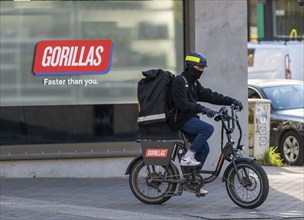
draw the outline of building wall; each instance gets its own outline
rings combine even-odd
[[[247,8],[246,1],[222,0],[217,1],[211,0],[197,0],[191,2],[189,14],[190,32],[186,34],[189,36],[189,40],[186,44],[186,50],[196,50],[203,53],[207,57],[209,66],[201,80],[202,85],[216,91],[235,98],[241,101],[244,105],[244,109],[240,115],[241,124],[243,128],[243,143],[247,144],[247,60]],[[126,158],[84,159],[68,160],[70,159],[57,160],[5,161],[1,161],[1,177],[83,177],[122,176],[131,157]],[[220,124],[208,119],[204,118],[215,126],[215,131],[209,142],[211,149],[205,168],[208,169],[214,169],[220,152]],[[118,127],[122,124],[117,121],[114,126]],[[125,133],[124,126],[118,132]],[[213,109],[218,110],[220,106],[212,106]],[[85,166],[82,171],[76,168]],[[116,169],[110,169],[115,165]],[[103,172],[99,171],[103,166]],[[47,164],[47,166],[40,166],[43,164]]]
[[[248,136],[247,131],[247,80],[247,5],[246,1],[242,1],[228,0],[224,1],[218,0],[206,0],[202,1],[198,0],[195,3],[195,32],[193,37],[195,42],[195,50],[204,54],[207,58],[208,66],[200,80],[202,85],[218,92],[237,99],[243,103],[244,109],[240,114],[240,119],[243,130],[243,144],[247,145]],[[221,137],[220,133],[221,129],[220,123],[207,119],[215,128],[214,134],[210,139],[209,144],[211,149],[204,168],[215,169],[220,151]],[[211,109],[219,110],[220,106],[208,105]],[[237,142],[237,135],[233,138]]]
[[[72,159],[29,160],[1,161],[0,166],[0,177],[11,178],[39,178],[43,177],[52,178],[92,178],[96,177],[100,178],[109,177],[119,177],[124,176],[127,167],[130,162],[133,158],[131,157],[122,157],[118,158],[112,157],[114,158],[94,158]]]

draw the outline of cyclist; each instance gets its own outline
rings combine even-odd
[[[191,52],[185,59],[184,71],[173,79],[171,86],[171,95],[173,103],[175,107],[174,113],[169,118],[169,125],[174,130],[181,129],[185,134],[191,143],[191,146],[181,160],[181,166],[197,166],[196,169],[200,170],[203,166],[210,151],[209,146],[207,141],[213,133],[214,128],[211,124],[199,119],[198,113],[204,114],[211,118],[215,116],[216,112],[196,102],[206,102],[218,105],[229,105],[234,104],[241,109],[243,108],[242,103],[237,100],[212,91],[211,89],[203,87],[198,80],[202,75],[207,65],[207,60],[202,54],[195,52]],[[205,195],[209,192],[201,188],[200,193]]]

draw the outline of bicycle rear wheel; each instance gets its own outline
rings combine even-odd
[[[165,202],[171,198],[170,193],[174,193],[178,184],[175,183],[156,181],[153,181],[153,178],[161,179],[165,177],[165,179],[173,179],[176,175],[170,163],[167,172],[164,166],[154,165],[149,167],[151,172],[149,172],[148,167],[144,163],[142,159],[135,164],[130,173],[129,180],[129,184],[132,192],[136,198],[145,203],[150,204],[160,204]]]
[[[239,180],[236,171],[233,166],[229,169],[226,182],[226,188],[229,196],[234,203],[241,207],[250,209],[255,208],[263,204],[266,199],[268,195],[269,189],[269,185],[268,178],[265,172],[260,165],[253,161],[250,162],[239,162],[237,165],[237,171],[241,179],[241,183]]]

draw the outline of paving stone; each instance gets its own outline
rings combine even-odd
[[[16,179],[0,179],[0,191],[1,195],[0,200],[0,220],[31,220],[35,219],[44,220],[106,220],[112,219],[153,220],[164,220],[181,219],[185,220],[208,219],[303,219],[304,215],[304,167],[286,167],[282,168],[270,167],[264,167],[268,175],[270,184],[270,190],[269,195],[264,204],[255,209],[243,209],[234,204],[230,199],[220,178],[209,184],[204,187],[210,192],[206,197],[198,198],[192,193],[186,192],[179,196],[173,197],[163,205],[148,205],[141,202],[135,198],[130,190],[127,177],[123,178],[48,178]]]

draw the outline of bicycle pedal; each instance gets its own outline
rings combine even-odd
[[[181,196],[183,192],[184,191],[179,191],[176,193],[177,196]]]
[[[204,197],[208,194],[204,194],[196,193],[196,195],[198,198],[200,197]]]
[[[172,196],[178,195],[175,193],[167,193],[166,195],[167,197]]]

